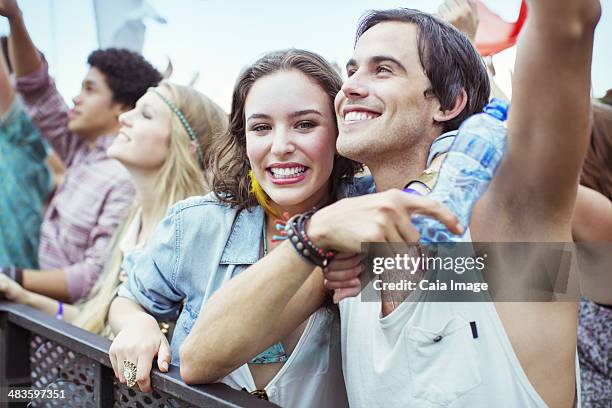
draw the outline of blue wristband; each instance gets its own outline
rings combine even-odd
[[[404,192],[420,196],[422,196],[424,195],[420,192],[412,188],[408,187],[403,190]]]
[[[59,301],[61,302],[58,302],[58,308],[56,314],[56,319],[61,320],[63,320],[63,302]]]

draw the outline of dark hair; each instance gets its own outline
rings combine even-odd
[[[601,98],[600,98],[596,100],[606,105],[608,105],[612,106],[612,89],[608,89],[610,90],[607,90],[605,95]]]
[[[219,139],[213,150],[211,162],[212,176],[211,187],[216,196],[222,201],[236,207],[241,210],[257,205],[254,194],[250,192],[251,185],[247,175],[251,168],[246,152],[245,117],[244,107],[247,96],[256,81],[275,72],[297,70],[315,81],[328,94],[330,107],[334,112],[334,100],[342,85],[342,81],[339,75],[325,59],[318,55],[308,51],[296,49],[290,49],[268,53],[263,56],[254,63],[243,70],[236,82],[234,87],[228,128],[225,136]],[[360,164],[342,156],[335,156],[330,185],[330,199],[334,200],[342,182],[353,177],[355,173],[363,168]]]
[[[465,108],[459,115],[443,124],[444,132],[457,129],[463,120],[475,113],[482,111],[489,98],[490,92],[490,86],[484,62],[467,37],[453,26],[430,14],[417,10],[405,8],[398,8],[389,10],[372,10],[367,12],[361,17],[357,31],[355,44],[364,33],[375,25],[385,22],[402,22],[416,25],[418,30],[417,39],[419,58],[422,66],[431,84],[431,88],[425,92],[436,97],[444,110],[452,108],[462,89],[466,91],[468,100]]]
[[[153,87],[158,85],[162,78],[161,74],[147,61],[139,54],[126,49],[110,48],[100,50],[96,50],[90,54],[87,61],[90,66],[96,68],[104,75],[106,82],[113,94],[113,101],[123,104],[127,107],[133,108],[140,97],[144,95],[149,87]]]
[[[594,101],[592,107],[592,130],[590,143],[582,169],[581,180],[582,184],[599,192],[612,201],[612,171],[611,167],[612,159],[612,104],[604,102],[607,100],[603,99],[600,101]],[[612,96],[611,91],[606,96]]]
[[[7,36],[0,36],[0,40],[2,51],[9,73],[12,73],[12,67],[10,59],[9,51],[8,38]]]

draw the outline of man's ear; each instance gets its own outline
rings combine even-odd
[[[118,118],[121,114],[128,111],[132,109],[132,107],[126,105],[126,104],[118,102],[112,102],[111,107],[112,112],[114,116]]]
[[[445,122],[453,119],[459,115],[463,111],[467,104],[468,100],[467,94],[465,89],[461,89],[461,92],[456,99],[454,105],[450,110],[444,110],[440,109],[439,111],[435,113],[433,118],[437,122]]]

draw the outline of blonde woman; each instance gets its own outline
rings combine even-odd
[[[136,108],[119,116],[121,128],[117,137],[107,151],[108,155],[122,163],[129,172],[136,190],[136,199],[128,215],[116,233],[110,245],[104,272],[92,290],[88,299],[80,304],[66,305],[53,299],[27,290],[5,276],[0,274],[0,292],[9,300],[31,306],[97,334],[107,335],[106,324],[108,309],[122,279],[121,265],[125,254],[143,247],[152,229],[162,218],[171,205],[190,196],[203,194],[207,189],[205,182],[209,148],[214,136],[223,131],[227,124],[227,117],[220,107],[205,96],[190,88],[163,81],[157,88],[152,88],[137,101]]]

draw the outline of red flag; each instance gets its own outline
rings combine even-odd
[[[519,33],[527,17],[527,6],[525,0],[522,0],[518,20],[514,23],[508,23],[484,5],[482,1],[478,0],[477,3],[479,19],[480,21],[476,35],[475,41],[477,49],[482,56],[487,56],[495,54],[508,48],[515,44]]]

